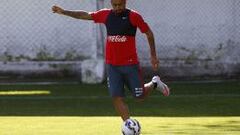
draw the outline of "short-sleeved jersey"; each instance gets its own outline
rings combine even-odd
[[[139,63],[137,55],[136,45],[135,38],[137,29],[138,27],[141,31],[143,33],[147,32],[149,29],[148,25],[143,19],[140,14],[135,11],[128,9],[127,9],[123,12],[119,14],[117,14],[110,9],[104,9],[94,12],[92,12],[91,15],[95,23],[101,23],[105,24],[107,31],[106,47],[105,52],[105,60],[107,64],[118,65],[128,65],[137,64]]]

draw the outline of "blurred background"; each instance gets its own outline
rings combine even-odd
[[[0,81],[36,79],[67,78],[87,83],[102,83],[105,79],[104,60],[105,26],[96,24],[91,21],[84,21],[58,15],[52,13],[51,8],[55,4],[69,10],[85,10],[91,12],[103,8],[111,8],[110,0],[43,0],[39,1],[29,0],[15,1],[17,0],[0,0]],[[240,71],[240,0],[146,0],[127,0],[128,7],[139,12],[154,32],[158,56],[160,60],[160,68],[158,72],[165,80],[226,79],[239,79]],[[137,42],[138,54],[146,79],[154,74],[151,69],[149,49],[145,35],[138,31],[137,36]]]

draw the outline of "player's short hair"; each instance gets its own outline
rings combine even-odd
[[[126,3],[128,1],[126,0],[122,0]],[[111,1],[112,1],[113,0],[111,0]]]

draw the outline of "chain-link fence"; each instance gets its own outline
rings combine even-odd
[[[240,0],[172,0],[168,1],[164,0],[141,0],[137,1],[133,0],[128,0],[129,7],[135,9],[141,13],[154,31],[158,53],[162,66],[162,74],[165,74],[169,76],[197,76],[220,75],[226,76],[227,75],[233,75],[240,76],[240,52],[239,54],[240,46]],[[140,57],[144,65],[150,65],[147,55],[140,55],[143,54],[148,54],[148,50],[145,46],[146,42],[143,37],[138,38]]]
[[[240,0],[145,0],[127,0],[128,7],[138,11],[149,25],[154,32],[158,56],[161,61],[160,73],[167,76],[190,76],[221,75],[238,76],[240,72]],[[56,4],[71,10],[78,10],[95,11],[103,7],[111,8],[110,0],[54,0],[50,1],[46,0],[37,1],[31,0],[24,0],[20,1],[12,0],[0,0],[0,62],[1,72],[9,70],[7,64],[13,62],[18,62],[12,68],[13,70],[18,69],[22,62],[43,62],[41,61],[80,62],[86,59],[95,59],[103,56],[103,48],[105,32],[104,26],[95,25],[90,21],[86,21],[78,20],[54,14],[51,11],[51,7]],[[139,58],[142,66],[150,68],[150,57],[148,44],[145,35],[138,31],[137,38],[137,45]]]
[[[65,7],[73,10],[77,9],[90,10],[96,10],[96,1],[92,0],[91,1],[83,0],[70,0],[53,1],[43,0],[39,1],[29,0],[18,1],[14,0],[0,0],[1,10],[1,18],[0,22],[1,24],[0,28],[1,30],[0,41],[1,45],[0,58],[1,61],[15,61],[28,60],[32,61],[57,60],[81,60],[87,58],[93,58],[97,56],[95,56],[96,32],[93,32],[95,26],[89,22],[77,21],[70,18],[65,17],[57,15],[52,13],[51,8],[54,4],[64,5]]]

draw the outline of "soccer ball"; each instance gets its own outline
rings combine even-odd
[[[127,119],[127,120],[123,122],[122,129],[122,134],[125,135],[140,135],[141,131],[141,127],[139,123],[136,119]]]

